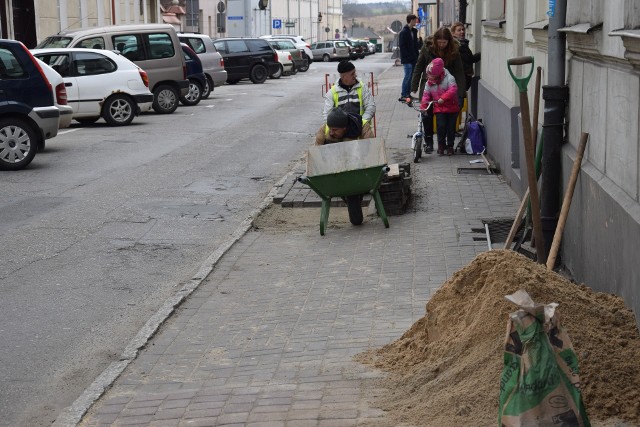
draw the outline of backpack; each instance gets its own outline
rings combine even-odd
[[[484,132],[484,126],[479,120],[475,120],[468,123],[467,133],[464,147],[467,154],[480,154],[484,152],[486,148],[486,138]]]

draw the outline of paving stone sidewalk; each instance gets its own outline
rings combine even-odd
[[[429,155],[420,164],[412,164],[414,197],[407,213],[389,218],[390,228],[385,229],[380,219],[370,214],[361,227],[332,223],[331,214],[326,236],[320,236],[317,223],[292,232],[272,227],[249,230],[220,260],[211,273],[167,321],[82,420],[81,426],[238,426],[308,427],[393,425],[375,404],[375,396],[385,392],[376,388],[376,380],[385,374],[353,361],[353,355],[394,341],[425,313],[425,303],[452,274],[488,248],[482,237],[483,220],[514,216],[520,201],[498,175],[458,174],[458,168],[467,167],[474,157],[458,155],[452,157]],[[392,67],[379,77],[377,100],[378,136],[385,138],[390,162],[407,162],[412,158],[406,134],[415,128],[415,112],[396,101],[403,74],[401,67]]]

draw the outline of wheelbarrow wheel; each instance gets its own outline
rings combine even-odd
[[[350,196],[346,197],[347,204],[349,217],[350,221],[353,225],[361,225],[363,221],[363,214],[361,205],[362,201],[362,195],[356,195],[354,196]]]

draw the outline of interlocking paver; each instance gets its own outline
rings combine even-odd
[[[217,263],[212,272],[173,314],[82,421],[81,426],[114,425],[328,427],[385,426],[385,413],[372,403],[386,392],[375,384],[385,374],[353,361],[354,354],[389,343],[397,338],[425,313],[425,304],[446,279],[487,248],[482,220],[514,216],[520,201],[498,175],[458,175],[457,168],[469,166],[470,156],[447,156],[428,155],[418,164],[412,164],[412,198],[406,214],[390,217],[390,229],[386,229],[375,215],[367,216],[363,226],[333,225],[330,218],[326,236],[320,236],[317,224],[291,232],[275,229],[253,229],[244,234]],[[396,101],[403,68],[393,66],[379,77],[376,99],[378,136],[385,138],[390,160],[404,162],[411,158],[407,136],[415,127],[415,113]],[[283,206],[316,202],[306,189],[289,181],[277,191]],[[308,208],[274,206],[294,213]]]

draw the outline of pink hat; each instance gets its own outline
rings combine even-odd
[[[439,76],[443,74],[444,70],[444,63],[442,59],[440,58],[435,58],[429,65],[427,68],[427,73],[435,76]]]

